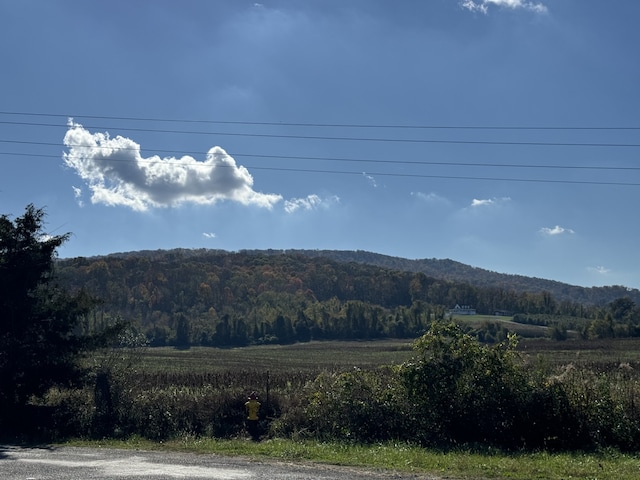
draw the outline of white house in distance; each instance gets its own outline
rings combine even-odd
[[[473,308],[469,306],[465,305],[461,306],[457,304],[456,304],[454,308],[449,310],[449,315],[476,315],[476,310]]]

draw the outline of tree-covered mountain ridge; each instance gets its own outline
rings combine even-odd
[[[467,266],[453,261],[424,260],[414,261],[363,252],[294,250],[245,250],[239,251],[174,249],[110,254],[106,256],[59,260],[56,271],[61,284],[72,291],[84,291],[100,300],[100,307],[85,322],[85,329],[101,328],[118,319],[128,321],[154,345],[202,345],[223,346],[333,339],[413,338],[425,332],[433,319],[444,319],[455,305],[469,305],[482,315],[510,312],[524,322],[579,330],[587,337],[640,336],[640,311],[631,295],[635,292],[624,289],[583,289],[552,282],[526,283],[526,277],[501,276]],[[590,332],[589,324],[603,325],[602,331]],[[621,325],[616,332],[614,321]]]
[[[341,262],[354,262],[367,264],[395,270],[423,273],[429,277],[444,280],[468,283],[477,287],[491,287],[524,292],[536,293],[547,291],[558,301],[568,301],[590,305],[604,305],[618,298],[628,297],[633,300],[636,304],[640,304],[640,290],[618,285],[595,287],[585,287],[568,284],[553,280],[512,274],[505,274],[468,265],[449,259],[409,259],[359,250],[354,251],[344,250],[285,250],[290,253],[295,252],[303,255],[324,257]]]
[[[458,283],[463,283],[482,288],[495,288],[518,293],[534,293],[549,292],[558,302],[572,302],[587,305],[603,306],[619,298],[628,297],[640,306],[640,290],[620,285],[585,287],[565,283],[553,280],[514,274],[506,274],[468,265],[451,259],[426,258],[422,259],[411,259],[361,250],[280,249],[244,250],[237,252],[214,249],[187,249],[177,248],[168,250],[144,250],[114,253],[104,256],[108,258],[146,257],[152,259],[181,257],[194,260],[199,257],[203,259],[206,254],[229,255],[236,253],[244,253],[252,255],[292,255],[316,258],[324,258],[341,263],[355,263],[379,267],[384,269],[423,274],[431,278]],[[95,260],[103,257],[89,257],[88,260]],[[62,259],[63,264],[73,259]]]

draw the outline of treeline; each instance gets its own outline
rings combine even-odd
[[[418,273],[387,269],[358,263],[345,263],[295,253],[279,254],[255,251],[235,253],[207,250],[172,250],[63,260],[57,263],[57,273],[65,287],[75,290],[83,289],[101,299],[102,303],[84,323],[84,329],[100,328],[117,318],[132,322],[148,339],[152,345],[240,346],[249,344],[280,343],[326,339],[414,338],[425,332],[431,321],[445,318],[449,309],[457,304],[474,306],[478,314],[492,315],[500,310],[531,315],[561,315],[578,319],[597,319],[604,316],[602,308],[565,301],[559,302],[548,292],[529,293],[495,287],[475,287],[467,283],[440,280]]]
[[[601,339],[635,337],[640,336],[640,309],[628,296],[614,300],[604,308],[598,310],[594,318],[590,321],[586,321],[569,316],[542,314],[527,314],[521,313],[514,315],[513,320],[519,323],[550,327],[550,337],[557,340],[563,340],[567,338],[567,331],[574,330],[581,339]]]

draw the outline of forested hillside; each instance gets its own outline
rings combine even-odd
[[[532,293],[497,287],[476,287],[467,283],[438,279],[420,273],[395,270],[353,262],[339,262],[327,258],[299,253],[255,252],[228,253],[223,250],[179,250],[137,252],[100,257],[59,260],[57,272],[62,283],[73,290],[84,289],[103,300],[100,307],[91,318],[85,320],[84,328],[100,327],[117,318],[129,321],[155,345],[244,345],[252,343],[286,343],[316,339],[366,339],[386,337],[406,338],[421,335],[433,319],[442,318],[457,304],[473,306],[479,314],[493,315],[497,310],[530,315],[559,315],[572,318],[596,318],[603,315],[600,309],[567,301],[559,302],[547,291]]]
[[[495,287],[522,292],[539,292],[548,291],[557,301],[568,301],[591,305],[603,306],[618,298],[625,297],[631,298],[636,304],[640,304],[640,290],[627,288],[619,285],[600,287],[582,287],[546,279],[518,275],[504,274],[471,266],[449,259],[420,259],[414,260],[362,251],[312,250],[289,250],[288,252],[312,256],[318,256],[344,262],[354,262],[368,264],[393,269],[412,272],[420,272],[430,277],[458,282],[465,282],[477,287]]]

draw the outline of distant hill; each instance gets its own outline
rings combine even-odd
[[[265,250],[242,250],[243,253],[258,255],[276,255],[289,254],[315,258],[323,258],[342,263],[355,263],[393,270],[416,273],[424,273],[427,277],[459,283],[465,283],[482,288],[497,288],[518,293],[532,293],[549,292],[557,302],[567,301],[587,305],[603,306],[617,299],[627,297],[640,307],[640,290],[617,285],[598,287],[582,287],[547,279],[500,273],[468,265],[449,259],[409,259],[359,250],[343,250],[267,249]],[[222,250],[200,249],[174,249],[172,250],[145,250],[111,254],[106,257],[132,258],[137,257],[159,258],[175,254],[182,258],[197,257],[207,253],[228,254],[232,252]]]
[[[57,277],[63,286],[73,291],[82,289],[100,299],[94,313],[84,319],[83,327],[90,331],[118,318],[126,319],[155,346],[169,345],[238,346],[254,344],[336,339],[414,338],[425,331],[433,318],[444,318],[455,305],[471,305],[480,315],[493,315],[497,312],[511,312],[525,316],[527,321],[543,322],[569,322],[572,330],[580,326],[583,330],[606,309],[618,323],[616,336],[631,336],[640,333],[639,291],[616,287],[581,288],[547,280],[495,273],[450,260],[411,260],[359,251],[261,250],[228,251],[201,249],[175,249],[119,253],[98,257],[58,260]],[[631,300],[600,308],[626,296]]]
[[[526,292],[537,293],[544,291],[550,292],[557,301],[568,301],[591,305],[604,305],[618,298],[628,297],[634,301],[636,305],[640,305],[640,290],[627,288],[623,286],[585,287],[571,285],[557,281],[518,275],[504,274],[471,266],[449,259],[420,259],[414,260],[363,251],[319,250],[286,250],[285,253],[294,253],[314,257],[322,257],[341,262],[353,262],[372,265],[390,269],[413,272],[420,272],[430,277],[458,282],[464,282],[479,287],[495,287],[518,292]]]

